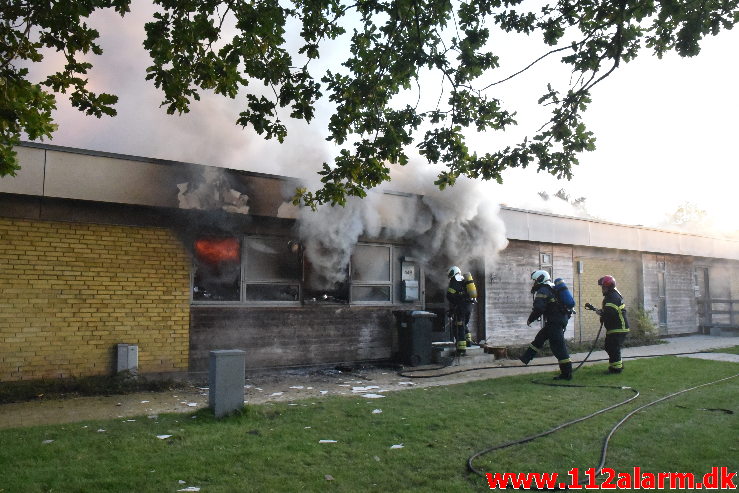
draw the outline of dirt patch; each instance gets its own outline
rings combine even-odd
[[[269,402],[288,402],[339,395],[368,398],[388,392],[420,387],[458,383],[483,378],[491,378],[490,371],[467,372],[434,379],[413,379],[399,375],[397,369],[372,367],[367,367],[351,371],[335,369],[282,371],[255,375],[247,378],[243,396],[247,405]],[[208,406],[208,387],[203,383],[190,383],[162,392],[142,392],[120,395],[41,400],[0,405],[0,428],[6,428],[75,422],[100,419],[130,418],[136,416],[149,416],[164,413],[186,413]]]

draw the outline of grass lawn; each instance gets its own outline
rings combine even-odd
[[[735,347],[723,348],[715,349],[710,352],[722,353],[735,354],[739,354],[739,346],[733,346]]]
[[[197,485],[201,492],[291,492],[306,491],[377,492],[432,491],[447,492],[488,490],[484,479],[466,471],[466,459],[474,453],[496,444],[528,436],[628,398],[633,392],[621,389],[552,387],[532,384],[532,376],[514,376],[449,386],[424,388],[391,393],[384,398],[338,397],[248,406],[242,414],[215,421],[207,410],[191,414],[160,415],[155,419],[146,417],[7,430],[0,430],[0,492],[172,492]],[[636,465],[649,472],[691,472],[703,475],[713,466],[727,466],[732,471],[739,469],[739,378],[701,388],[643,410],[624,424],[611,441],[606,466],[628,473]],[[480,457],[474,466],[487,472],[566,472],[573,467],[586,468],[597,466],[604,436],[628,411],[676,391],[739,373],[739,364],[673,357],[627,361],[624,375],[604,375],[605,363],[580,369],[573,384],[631,386],[642,392],[635,401],[541,439]],[[549,381],[552,372],[536,376]]]

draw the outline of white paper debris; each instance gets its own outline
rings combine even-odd
[[[288,387],[291,389],[295,389],[299,390],[304,389],[304,386],[292,386]]]
[[[283,395],[283,392],[275,392],[271,394],[270,393],[270,397],[275,396],[279,396]]]
[[[173,435],[157,435],[156,437],[159,439],[166,439],[171,437]]]
[[[389,447],[392,449],[400,449],[404,448],[404,445],[402,444],[396,444]]]
[[[306,426],[306,427],[303,428],[305,429],[311,429],[311,427],[310,426]]]
[[[189,487],[177,490],[179,492],[198,492],[200,491],[200,487],[192,486]]]
[[[47,440],[42,441],[42,444],[49,444],[55,441],[53,439],[49,439]]]
[[[320,394],[324,395],[328,393],[330,391],[322,390],[321,389]]]
[[[398,382],[398,385],[415,385],[415,383],[413,382]]]
[[[106,432],[106,430],[104,429],[98,429],[97,432],[100,433]]]
[[[182,480],[179,480],[178,483],[181,484],[186,484],[186,481]]]
[[[194,402],[187,403],[187,406],[190,407],[197,407],[198,405],[198,404]]]
[[[372,412],[372,414],[381,414],[383,411],[380,409],[374,409]]]
[[[154,419],[154,420],[158,419],[158,415],[148,415],[147,418],[150,419]]]
[[[354,387],[352,388],[352,392],[359,393],[369,391],[367,390],[379,389],[379,386],[365,386],[363,387]]]
[[[384,395],[369,393],[367,394],[362,394],[362,397],[373,399],[382,398],[386,397]]]
[[[337,443],[337,441],[335,440],[329,440],[323,439],[318,441],[320,442],[318,443]]]
[[[331,475],[327,474],[323,477],[325,477],[325,480],[329,481],[333,481],[334,479],[335,478]]]
[[[148,400],[142,400],[141,403],[143,404],[151,402]]]

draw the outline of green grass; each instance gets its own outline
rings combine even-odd
[[[200,486],[202,492],[286,492],[309,491],[374,492],[439,491],[488,491],[483,479],[466,471],[466,459],[479,449],[532,434],[628,398],[630,391],[598,388],[557,388],[532,384],[532,376],[514,376],[449,386],[429,387],[390,393],[383,399],[340,397],[248,406],[242,414],[216,421],[207,410],[192,414],[161,415],[157,420],[139,416],[133,423],[123,419],[0,431],[0,491],[15,492],[153,492],[174,491],[189,486]],[[739,378],[705,387],[648,408],[628,421],[611,441],[607,466],[619,471],[630,471],[634,465],[651,472],[674,471],[704,474],[713,466],[727,466],[734,472],[739,467],[738,416],[704,409],[729,409],[739,414]],[[628,411],[664,395],[739,372],[738,364],[672,357],[627,361],[624,375],[604,375],[605,364],[585,367],[576,373],[574,384],[634,386],[642,395],[632,403],[539,440],[486,455],[476,462],[476,468],[489,472],[560,472],[597,465],[604,435]],[[155,436],[165,434],[173,436],[162,441]],[[338,443],[318,444],[324,438]],[[549,381],[550,372],[537,376]]]
[[[712,350],[711,352],[720,353],[735,354],[739,354],[739,346],[735,346],[733,347],[721,348]]]

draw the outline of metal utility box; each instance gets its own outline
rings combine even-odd
[[[216,418],[221,418],[244,407],[245,363],[245,352],[241,350],[216,350],[210,351],[209,366],[209,406],[213,411]]]
[[[122,343],[117,345],[116,372],[117,373],[128,371],[132,373],[136,373],[138,368],[138,346],[133,344],[126,344]]]
[[[403,280],[402,283],[402,301],[407,302],[414,302],[420,300],[419,286],[419,282],[415,280]]]
[[[408,257],[403,257],[401,264],[401,298],[403,302],[416,302],[420,300],[420,288],[417,276],[416,262],[414,258]]]
[[[432,333],[433,319],[437,315],[433,313],[424,311],[415,311],[406,310],[393,312],[397,322],[399,350],[400,359],[402,363],[412,366],[426,365],[432,363]]]

